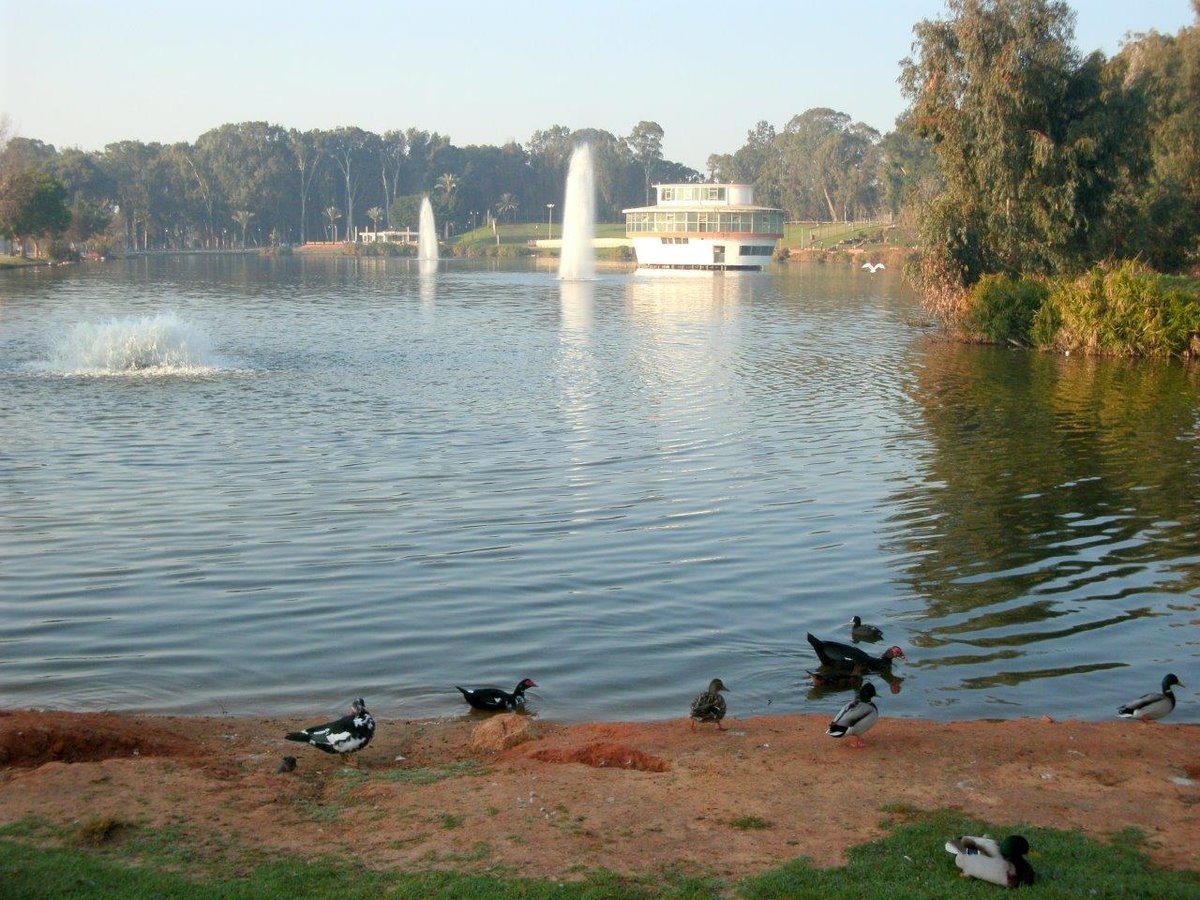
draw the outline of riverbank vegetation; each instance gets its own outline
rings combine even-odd
[[[1200,124],[1200,28],[1186,28],[1175,36],[1152,34],[1133,37],[1112,60],[1097,52],[1082,56],[1073,44],[1074,15],[1066,3],[1047,0],[949,0],[947,18],[917,23],[913,57],[902,63],[901,85],[912,104],[906,115],[917,135],[930,142],[938,163],[939,187],[916,204],[922,254],[914,275],[930,307],[952,329],[966,337],[1016,341],[1050,349],[1126,355],[1195,355],[1200,334],[1200,293],[1197,282],[1154,274],[1186,274],[1200,264],[1200,154],[1194,140]]]

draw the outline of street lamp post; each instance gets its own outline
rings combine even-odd
[[[552,224],[552,212],[555,205],[554,203],[548,203],[546,204],[548,211],[548,237],[551,241],[553,239]]]

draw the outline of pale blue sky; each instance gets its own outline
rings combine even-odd
[[[558,124],[627,134],[640,119],[656,120],[665,130],[664,156],[702,170],[712,152],[734,152],[759,119],[781,128],[793,114],[826,105],[886,132],[905,105],[897,84],[898,62],[910,53],[914,22],[943,15],[943,0],[858,0],[854,2],[726,2],[660,0],[448,2],[316,3],[309,0],[157,0],[0,0],[0,112],[7,114],[14,134],[93,151],[115,140],[193,141],[203,132],[224,123],[259,120],[302,129],[355,125],[375,131],[412,127],[445,133],[458,145],[528,140],[533,131]],[[1128,32],[1174,32],[1195,22],[1190,0],[1074,0],[1078,48],[1115,53]]]

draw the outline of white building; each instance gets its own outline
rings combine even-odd
[[[752,186],[744,184],[656,184],[657,203],[653,206],[625,209],[627,235],[633,243],[640,268],[727,270],[760,270],[772,257],[778,241],[784,235],[784,210],[754,205]]]

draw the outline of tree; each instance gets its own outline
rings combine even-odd
[[[323,211],[328,221],[328,227],[332,242],[336,242],[338,236],[337,219],[343,218],[336,206],[329,206]]]
[[[254,217],[254,213],[244,210],[239,210],[232,213],[232,218],[241,228],[242,234],[241,245],[244,250],[246,246],[246,233],[250,220]]]
[[[373,135],[358,127],[340,127],[327,135],[326,147],[327,153],[343,177],[346,214],[346,233],[347,241],[352,237],[354,226],[354,201],[357,193],[362,170],[367,160],[368,146]]]
[[[1131,165],[1142,130],[1131,117],[1137,108],[1124,100],[1124,87],[1106,78],[1101,53],[1082,60],[1073,45],[1074,13],[1061,0],[947,0],[948,18],[916,24],[915,57],[902,62],[901,82],[918,135],[931,140],[947,187],[921,215],[922,240],[929,278],[950,290],[974,283],[981,275],[994,272],[1059,274],[1076,271],[1105,252],[1103,224],[1119,173]]]
[[[459,180],[454,174],[446,172],[439,176],[436,181],[434,192],[440,200],[441,205],[447,217],[451,217],[453,213],[455,197],[459,187]]]
[[[62,183],[46,172],[23,168],[5,172],[0,178],[0,233],[21,244],[21,255],[25,255],[24,239],[33,239],[37,253],[36,241],[44,237],[58,237],[67,231],[71,221],[70,211],[66,204],[66,192]]]
[[[368,209],[367,214],[368,218],[372,221],[373,231],[377,233],[379,220],[385,216],[385,210],[380,207],[376,206]]]
[[[292,128],[288,133],[288,140],[291,147],[299,180],[300,219],[299,226],[299,242],[302,246],[306,241],[306,218],[307,202],[313,180],[324,157],[320,151],[316,131],[302,132]]]
[[[643,168],[645,204],[650,204],[650,186],[653,168],[656,162],[662,159],[662,142],[665,132],[657,122],[643,120],[636,125],[625,140],[631,150],[633,157]]]
[[[504,193],[496,204],[495,207],[498,217],[503,217],[508,214],[514,213],[519,207],[518,199],[511,193]]]

